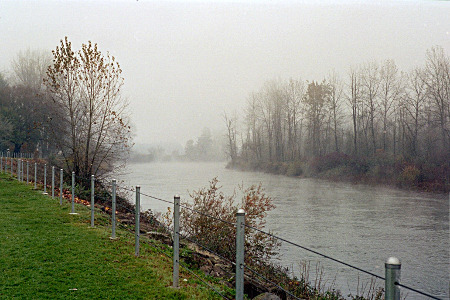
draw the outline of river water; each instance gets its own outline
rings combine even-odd
[[[443,299],[449,299],[449,201],[449,196],[405,191],[389,188],[331,182],[325,180],[292,178],[284,176],[253,172],[243,172],[225,169],[225,163],[181,163],[170,162],[162,163],[130,164],[125,171],[126,175],[121,176],[122,184],[133,186],[140,185],[142,193],[172,201],[175,194],[179,194],[183,199],[189,199],[189,191],[205,187],[212,178],[218,176],[223,193],[230,194],[241,184],[245,186],[262,183],[267,194],[272,197],[276,208],[268,214],[266,229],[285,239],[384,277],[384,262],[389,256],[394,256],[402,260],[401,283]],[[371,281],[369,276],[301,249],[283,243],[280,252],[279,263],[292,269],[295,275],[299,275],[302,262],[310,264],[309,280],[316,283],[316,269],[323,269],[322,284],[341,290],[344,294],[360,292]],[[141,196],[142,209],[150,209],[156,212],[165,212],[169,204]],[[425,297],[402,289],[402,295],[409,299],[426,299]],[[384,282],[377,280],[375,284],[384,286]]]

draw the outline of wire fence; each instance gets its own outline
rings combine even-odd
[[[44,161],[32,159],[32,154],[16,154],[12,155],[1,153],[0,162],[0,173],[10,174],[19,181],[34,185],[35,189],[43,190],[46,195],[49,188],[52,198],[59,197],[61,205],[64,198],[72,204],[72,214],[76,214],[74,207],[75,202],[91,206],[91,226],[94,226],[95,204],[102,203],[100,210],[107,214],[112,227],[112,238],[115,239],[115,229],[116,225],[136,236],[136,256],[139,252],[139,241],[141,234],[139,226],[142,217],[139,202],[140,196],[173,205],[174,209],[173,218],[173,228],[153,219],[156,225],[164,232],[172,236],[173,257],[163,251],[148,238],[144,241],[162,254],[173,259],[174,269],[174,287],[178,287],[178,279],[179,265],[223,299],[229,299],[223,292],[200,276],[179,259],[179,245],[176,241],[180,238],[193,244],[215,256],[232,268],[236,268],[234,272],[224,269],[223,271],[235,279],[236,291],[236,299],[242,299],[244,286],[243,281],[253,275],[285,294],[285,296],[294,299],[302,299],[291,291],[263,275],[251,265],[244,263],[244,245],[239,246],[239,231],[244,232],[244,228],[258,232],[264,235],[303,250],[358,271],[378,279],[385,281],[385,299],[400,299],[400,287],[431,299],[441,299],[428,293],[400,283],[400,261],[387,260],[384,277],[330,256],[319,252],[245,223],[244,219],[239,220],[239,211],[235,223],[179,203],[179,197],[175,196],[173,201],[156,197],[140,191],[140,187],[133,188],[123,187],[119,190],[136,195],[136,206],[122,197],[118,197],[116,181],[112,179],[111,184],[96,180],[93,176],[89,177],[75,176],[74,172],[70,173],[54,167],[49,168]],[[226,226],[232,226],[236,231],[236,260],[234,261],[208,246],[186,234],[179,227],[179,217],[181,208],[191,213],[200,215],[222,223]],[[116,213],[129,215],[129,225],[134,225],[134,229],[121,222],[116,223]],[[71,176],[71,186],[65,183]],[[90,191],[83,188],[87,186],[91,182]],[[91,201],[84,200],[90,193]],[[143,214],[150,219],[155,217]],[[243,271],[248,269],[249,273]],[[50,175],[51,180],[47,180]],[[95,191],[96,186],[99,190]]]

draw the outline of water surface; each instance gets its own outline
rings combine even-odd
[[[405,191],[391,188],[331,182],[323,180],[292,178],[285,176],[251,172],[243,172],[225,169],[224,163],[169,163],[129,164],[123,183],[129,186],[141,185],[141,192],[171,201],[176,193],[186,200],[189,196],[189,192],[208,185],[209,180],[217,176],[224,192],[231,195],[241,183],[245,186],[262,183],[268,195],[272,197],[277,208],[268,214],[267,229],[286,239],[384,277],[384,261],[393,255],[402,261],[402,283],[444,299],[449,299],[449,196]],[[324,267],[323,281],[328,286],[333,285],[345,294],[359,292],[370,281],[370,277],[301,249],[283,243],[280,253],[280,263],[293,269],[295,275],[299,274],[301,262],[311,262],[310,281],[315,281],[316,267]],[[142,197],[141,202],[144,209],[151,209],[156,212],[165,212],[169,204]],[[424,299],[424,297],[411,292],[402,291],[403,295],[407,295],[407,299]],[[385,285],[379,279],[376,284]]]

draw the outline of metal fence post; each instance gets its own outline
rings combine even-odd
[[[37,163],[35,163],[34,174],[34,188],[36,191],[37,187]]]
[[[54,199],[55,181],[55,168],[56,167],[52,166],[52,199]]]
[[[11,176],[13,176],[13,155],[11,158]]]
[[[29,162],[27,159],[27,163],[26,166],[27,164],[26,181],[28,185],[29,182]]]
[[[116,217],[116,179],[113,179],[112,182],[112,234],[111,239],[116,239]]]
[[[236,215],[237,219],[236,224],[236,300],[243,300],[244,294],[244,254],[245,232],[245,226],[244,228],[245,220],[245,212],[243,209],[239,209]]]
[[[24,180],[24,161],[22,158],[21,163],[21,182],[25,181]]]
[[[395,284],[400,282],[401,264],[398,258],[393,257],[389,257],[385,264],[385,300],[400,300],[400,290],[398,285]]]
[[[140,244],[139,246],[140,228],[140,186],[136,186],[136,195],[135,210],[136,208],[135,215],[135,256],[139,256]]]
[[[174,211],[173,215],[174,223],[173,249],[173,288],[179,288],[179,235],[180,227],[179,229],[180,209],[180,196],[175,194],[174,199]]]
[[[3,154],[2,152],[0,163],[0,172],[3,173]]]
[[[7,149],[7,154],[5,158],[5,173],[9,172],[7,171],[8,163],[7,165],[8,162],[9,152],[10,154],[9,149]]]
[[[16,171],[17,177],[17,179],[20,183],[20,172],[21,174],[20,169],[21,163],[19,158],[17,161],[17,173]]]
[[[44,194],[47,194],[46,183],[47,170],[47,166],[48,165],[44,164]]]
[[[60,205],[62,205],[63,193],[63,169],[60,169]]]
[[[70,214],[74,215],[78,213],[75,213],[74,206],[75,190],[75,173],[76,172],[72,171],[72,195],[71,208],[71,212]]]
[[[95,190],[94,191],[95,185],[95,179],[94,175],[91,175],[91,227],[94,227],[94,206]]]

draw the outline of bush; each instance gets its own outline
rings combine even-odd
[[[320,173],[337,167],[343,165],[347,164],[350,160],[349,156],[343,153],[334,152],[323,156],[316,157],[311,161],[310,166],[310,171],[313,173]]]
[[[210,183],[208,188],[202,188],[189,194],[193,203],[184,201],[182,205],[190,208],[181,210],[180,223],[180,230],[184,236],[196,241],[200,244],[228,259],[234,262],[236,253],[235,244],[236,228],[232,224],[236,224],[236,214],[239,208],[243,208],[246,213],[245,221],[246,225],[259,229],[264,229],[267,212],[275,208],[270,197],[265,194],[261,185],[253,185],[247,188],[239,185],[239,189],[243,195],[242,199],[239,204],[236,204],[236,193],[230,196],[224,195],[220,190],[219,182],[217,178],[213,178]],[[273,238],[258,231],[245,227],[245,241],[246,263],[254,266],[264,264],[270,258],[278,253],[279,242]],[[217,219],[226,221],[222,222]]]
[[[290,163],[287,169],[286,174],[288,176],[299,176],[303,174],[303,165],[300,161],[296,161],[291,163]]]
[[[420,174],[420,170],[413,165],[409,165],[404,168],[399,177],[399,181],[401,185],[406,186],[417,186],[419,180]]]

